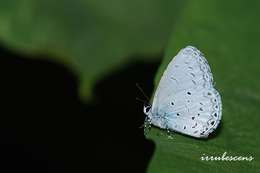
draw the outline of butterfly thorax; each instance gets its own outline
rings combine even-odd
[[[167,119],[168,119],[166,112],[158,112],[157,109],[152,109],[152,106],[150,105],[148,106],[144,106],[144,113],[147,115],[146,120],[149,123],[161,128],[167,128],[167,121],[168,123]]]

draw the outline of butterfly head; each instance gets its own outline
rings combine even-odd
[[[144,106],[143,110],[145,114],[149,117],[151,116],[151,107],[153,106],[149,105],[144,105]]]
[[[144,105],[143,112],[144,110],[144,113],[148,116],[145,117],[144,126],[144,134],[146,134],[150,131],[151,125],[151,115],[152,117],[151,108],[153,106],[149,105]]]

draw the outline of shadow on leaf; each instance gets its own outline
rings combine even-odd
[[[78,82],[76,76],[66,68],[61,65],[47,61],[42,57],[33,58],[23,57],[3,48],[0,50],[1,62],[0,67],[1,89],[1,98],[2,106],[1,110],[0,131],[1,161],[0,172],[24,172],[22,171],[31,172],[92,172],[110,171],[117,172],[145,172],[150,159],[153,153],[155,145],[152,141],[146,139],[143,134],[143,129],[139,128],[142,125],[144,118],[142,111],[142,105],[135,100],[136,96],[140,95],[135,85],[136,82],[140,83],[148,93],[152,93],[153,79],[158,63],[133,63],[107,76],[96,85],[94,90],[95,102],[87,104],[82,103],[78,95]]]

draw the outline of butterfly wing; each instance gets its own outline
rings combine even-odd
[[[199,50],[193,47],[189,46],[180,51],[170,63],[164,72],[154,96],[153,104],[151,112],[152,114],[152,124],[153,124],[161,128],[165,128],[196,137],[207,137],[218,125],[221,118],[222,107],[220,95],[213,85],[213,77],[207,61]]]

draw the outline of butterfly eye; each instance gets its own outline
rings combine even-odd
[[[145,110],[146,113],[148,113],[151,107],[152,106],[146,106],[144,110]]]
[[[189,95],[191,95],[191,93],[189,92],[186,93]]]
[[[173,101],[172,103],[171,101],[171,105],[174,105]]]

